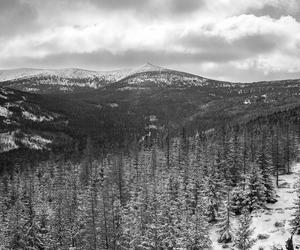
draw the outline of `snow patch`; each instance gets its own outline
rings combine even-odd
[[[29,92],[37,92],[41,89],[29,87],[25,87],[25,90]]]
[[[116,103],[109,103],[111,104],[107,104],[112,108],[116,108],[120,106]]]
[[[251,100],[249,99],[245,99],[244,104],[247,105],[251,104]]]
[[[18,145],[16,145],[15,140],[15,135],[14,137],[15,132],[8,132],[6,133],[0,133],[0,153],[7,152],[18,148]]]
[[[10,111],[5,107],[0,106],[0,116],[7,118],[11,116],[12,114],[12,112]]]
[[[37,122],[49,121],[53,120],[53,117],[39,116],[36,115],[27,111],[22,111],[22,116],[26,119],[31,120]]]
[[[47,144],[50,144],[52,141],[48,139],[46,139],[38,135],[25,135],[24,138],[21,139],[22,144],[23,144],[29,148],[37,150],[47,149]]]
[[[8,97],[1,94],[0,93],[0,98],[5,99],[6,99],[7,101]]]
[[[156,122],[158,120],[156,116],[157,115],[150,115],[149,117],[149,121],[152,122]]]

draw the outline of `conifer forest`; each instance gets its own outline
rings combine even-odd
[[[4,249],[160,249],[211,249],[210,229],[214,225],[217,229],[218,241],[222,243],[234,242],[237,249],[250,249],[255,241],[251,232],[251,214],[260,209],[264,209],[268,203],[276,203],[276,187],[281,186],[280,175],[290,173],[292,164],[299,156],[300,129],[299,110],[292,110],[288,112],[278,112],[269,116],[254,119],[250,122],[224,126],[202,133],[188,134],[184,128],[175,136],[171,137],[167,131],[161,134],[149,135],[140,140],[132,139],[127,146],[114,148],[113,152],[105,153],[104,149],[95,150],[92,138],[88,137],[81,155],[74,154],[70,159],[65,159],[63,155],[50,155],[49,159],[34,165],[17,165],[9,171],[2,171],[0,191],[1,219],[0,241]],[[300,225],[300,208],[291,223],[294,230],[298,230]],[[234,229],[232,224],[233,218],[240,218],[239,229]]]

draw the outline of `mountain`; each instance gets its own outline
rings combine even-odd
[[[93,71],[78,69],[61,69],[57,70],[39,69],[18,69],[14,70],[4,70],[0,71],[0,84],[3,86],[34,93],[53,93],[66,92],[81,91],[99,88],[106,85],[106,84],[114,82],[122,78],[128,74],[127,70],[108,71],[104,72],[98,71]]]
[[[116,82],[128,76],[145,72],[151,72],[155,71],[160,72],[168,71],[170,70],[148,63],[135,69],[131,69],[110,71],[95,71],[71,68],[67,69],[22,69],[0,70],[0,85],[28,92],[37,93],[51,93],[74,92],[78,92],[87,91],[93,89],[98,89],[111,83]]]
[[[24,69],[4,70],[0,71],[0,86],[3,86],[27,92],[47,94],[52,93],[56,94],[61,93],[80,92],[89,91],[102,88],[117,82],[123,84],[127,83],[126,88],[144,88],[148,86],[157,85],[168,87],[184,87],[212,85],[218,82],[220,85],[231,85],[230,83],[214,81],[206,78],[191,74],[157,66],[150,63],[147,63],[139,67],[133,69],[110,71],[94,71],[79,69],[60,69],[56,70],[42,69]]]

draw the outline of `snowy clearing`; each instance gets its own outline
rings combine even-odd
[[[298,179],[300,172],[300,163],[298,163],[293,165],[292,170],[292,174],[288,175],[284,175],[280,176],[280,188],[276,188],[278,202],[274,204],[268,204],[266,210],[253,213],[253,217],[252,226],[254,228],[254,232],[253,237],[256,238],[257,240],[255,244],[251,249],[257,250],[262,249],[267,250],[271,250],[273,246],[281,247],[285,250],[285,243],[287,239],[291,236],[290,231],[290,227],[289,222],[291,219],[295,209],[294,204],[296,197],[295,185]],[[214,250],[219,250],[224,249],[223,246],[225,244],[220,244],[217,242],[218,238],[215,227],[213,227],[211,232],[212,248]],[[295,235],[293,241],[294,239],[294,246],[295,248],[300,237]],[[257,237],[259,234],[263,235],[267,235],[268,239],[257,239]],[[233,222],[235,229],[237,222],[237,218],[235,218]],[[237,249],[232,246],[233,245],[228,243],[229,249]]]

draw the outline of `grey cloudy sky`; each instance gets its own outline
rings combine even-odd
[[[0,65],[1,69],[24,67],[51,68],[74,67],[101,70],[134,67],[147,62],[194,73],[207,77],[226,80],[241,81],[250,81],[291,78],[300,78],[300,5],[297,0],[50,0],[0,0]]]

